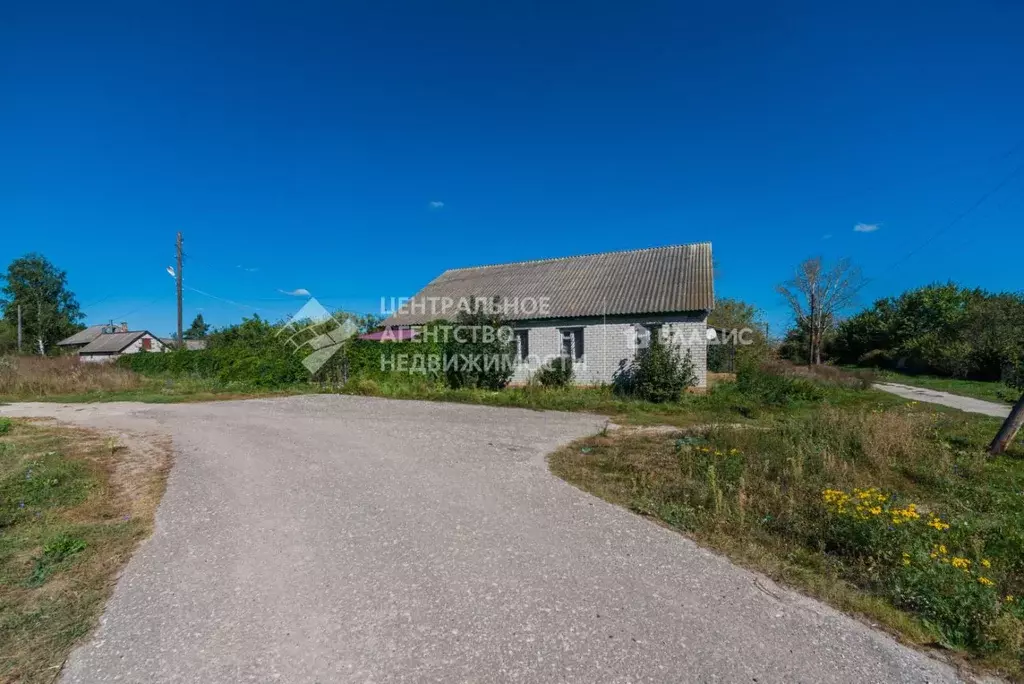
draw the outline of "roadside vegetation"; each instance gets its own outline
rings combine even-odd
[[[996,458],[987,456],[984,448],[999,424],[997,420],[895,399],[856,386],[864,380],[849,376],[841,386],[838,371],[825,380],[759,371],[743,373],[735,385],[706,397],[710,403],[731,408],[717,413],[719,419],[674,432],[627,430],[606,433],[572,444],[550,457],[552,471],[582,489],[656,519],[754,569],[887,628],[913,644],[944,648],[982,667],[1021,681],[1024,672],[1024,451],[1019,446]],[[728,420],[730,413],[748,414],[754,408],[756,420]]]
[[[993,383],[990,391],[1002,393],[998,383],[1011,386],[1024,383],[1024,293],[994,293],[947,283],[926,286],[876,301],[872,306],[847,317],[827,316],[821,342],[823,359],[836,364],[877,368],[920,377],[921,386],[931,386],[934,377]],[[779,349],[783,356],[797,363],[807,363],[810,340],[807,323],[797,316],[797,323]],[[984,385],[950,385],[950,387],[987,392]]]
[[[59,427],[47,422],[33,422],[0,418],[0,681],[54,682],[73,646],[92,630],[112,589],[114,578],[139,541],[151,533],[154,513],[164,486],[164,477],[169,464],[169,448],[154,445],[143,452],[130,450],[111,439],[90,431]]]

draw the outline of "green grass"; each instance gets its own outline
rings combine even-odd
[[[148,403],[175,403],[225,400],[315,393],[321,391],[316,385],[300,384],[273,389],[260,388],[240,383],[223,383],[209,379],[177,378],[144,378],[139,387],[120,390],[95,390],[40,394],[0,395],[0,402],[34,401],[64,403],[79,403],[129,401]]]
[[[982,668],[1020,681],[1024,675],[1024,605],[1015,597],[1024,597],[1024,449],[1017,445],[1004,457],[988,458],[983,450],[1000,424],[996,419],[901,402],[872,402],[873,391],[861,391],[864,402],[820,403],[817,410],[764,415],[746,425],[725,425],[686,429],[674,434],[624,430],[582,440],[555,453],[549,461],[553,472],[582,489],[656,519],[725,554],[740,563],[883,626],[912,644],[940,646]],[[870,497],[888,497],[857,512],[855,489],[878,488]],[[825,501],[824,491],[831,489],[855,495],[855,501],[840,508]],[[895,525],[891,519],[912,502],[920,517]],[[967,571],[953,566],[954,557],[960,565],[970,561]],[[947,552],[930,556],[940,543]]]
[[[401,399],[429,400],[542,410],[586,412],[602,415],[619,424],[688,426],[719,421],[743,423],[814,412],[825,406],[849,407],[865,406],[874,408],[901,405],[905,401],[890,394],[787,378],[778,379],[766,374],[755,374],[756,382],[722,383],[705,393],[685,394],[679,403],[653,403],[616,396],[610,387],[575,387],[555,388],[536,385],[508,388],[496,391],[477,389],[455,389],[413,378],[355,380],[336,390],[341,393]]]
[[[168,461],[162,457],[137,457],[124,450],[111,450],[103,438],[95,433],[15,419],[0,437],[0,681],[54,682],[70,649],[92,630],[113,585],[112,581],[137,542],[149,534]]]
[[[969,397],[1001,403],[1013,404],[1020,398],[1021,392],[1013,389],[1000,382],[994,382],[948,378],[935,376],[902,374],[891,371],[882,371],[877,374],[880,382],[894,382],[927,389],[931,389]]]

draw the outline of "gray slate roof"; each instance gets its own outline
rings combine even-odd
[[[146,334],[146,331],[135,331],[131,332],[111,333],[102,334],[79,351],[79,354],[102,353],[119,353],[139,338]]]
[[[455,319],[455,314],[440,316],[430,302],[446,298],[500,297],[509,300],[531,298],[548,298],[548,312],[544,315],[527,315],[529,311],[510,313],[506,318],[514,320],[612,315],[711,311],[714,306],[713,272],[711,243],[702,243],[447,270],[412,298],[414,302],[423,302],[423,310],[410,303],[384,321],[383,325],[419,325],[440,317]]]
[[[65,346],[84,345],[89,343],[102,334],[103,325],[92,325],[56,343],[59,346]]]
[[[188,350],[204,350],[207,348],[208,344],[207,340],[203,339],[187,339],[183,340],[185,349]],[[177,342],[176,338],[160,338],[160,340],[165,346],[175,348],[177,347]]]

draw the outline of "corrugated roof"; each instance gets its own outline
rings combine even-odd
[[[461,298],[497,297],[509,302],[546,298],[549,307],[544,315],[532,314],[526,306],[505,316],[510,320],[632,314],[710,311],[714,306],[712,251],[710,242],[692,244],[457,269],[444,272],[413,297],[412,301],[385,321],[383,325],[419,325],[438,318],[455,319],[455,311],[443,316],[437,309],[446,297],[458,302]]]
[[[102,333],[103,325],[92,325],[56,343],[58,346],[77,345],[84,345],[91,342]]]
[[[100,353],[119,353],[139,338],[146,334],[146,331],[135,331],[131,332],[111,333],[102,334],[79,351],[79,354]]]
[[[185,350],[204,350],[207,348],[208,344],[207,340],[203,339],[183,339]],[[166,347],[177,348],[177,340],[174,338],[160,338],[160,340]]]

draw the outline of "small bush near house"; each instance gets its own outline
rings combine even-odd
[[[685,390],[697,383],[689,351],[684,357],[674,345],[664,343],[654,337],[645,348],[638,350],[633,361],[627,365],[622,365],[615,375],[613,385],[618,394],[654,403],[675,402],[679,400]]]
[[[499,317],[481,310],[473,313],[462,311],[456,319],[455,327],[460,333],[450,335],[445,344],[444,354],[446,363],[445,374],[446,383],[451,389],[474,388],[497,390],[504,388],[512,377],[516,364],[516,347],[511,328]]]
[[[533,378],[543,386],[548,387],[567,387],[572,381],[574,376],[573,361],[571,357],[565,356],[561,356],[557,358],[552,359],[538,370]]]

